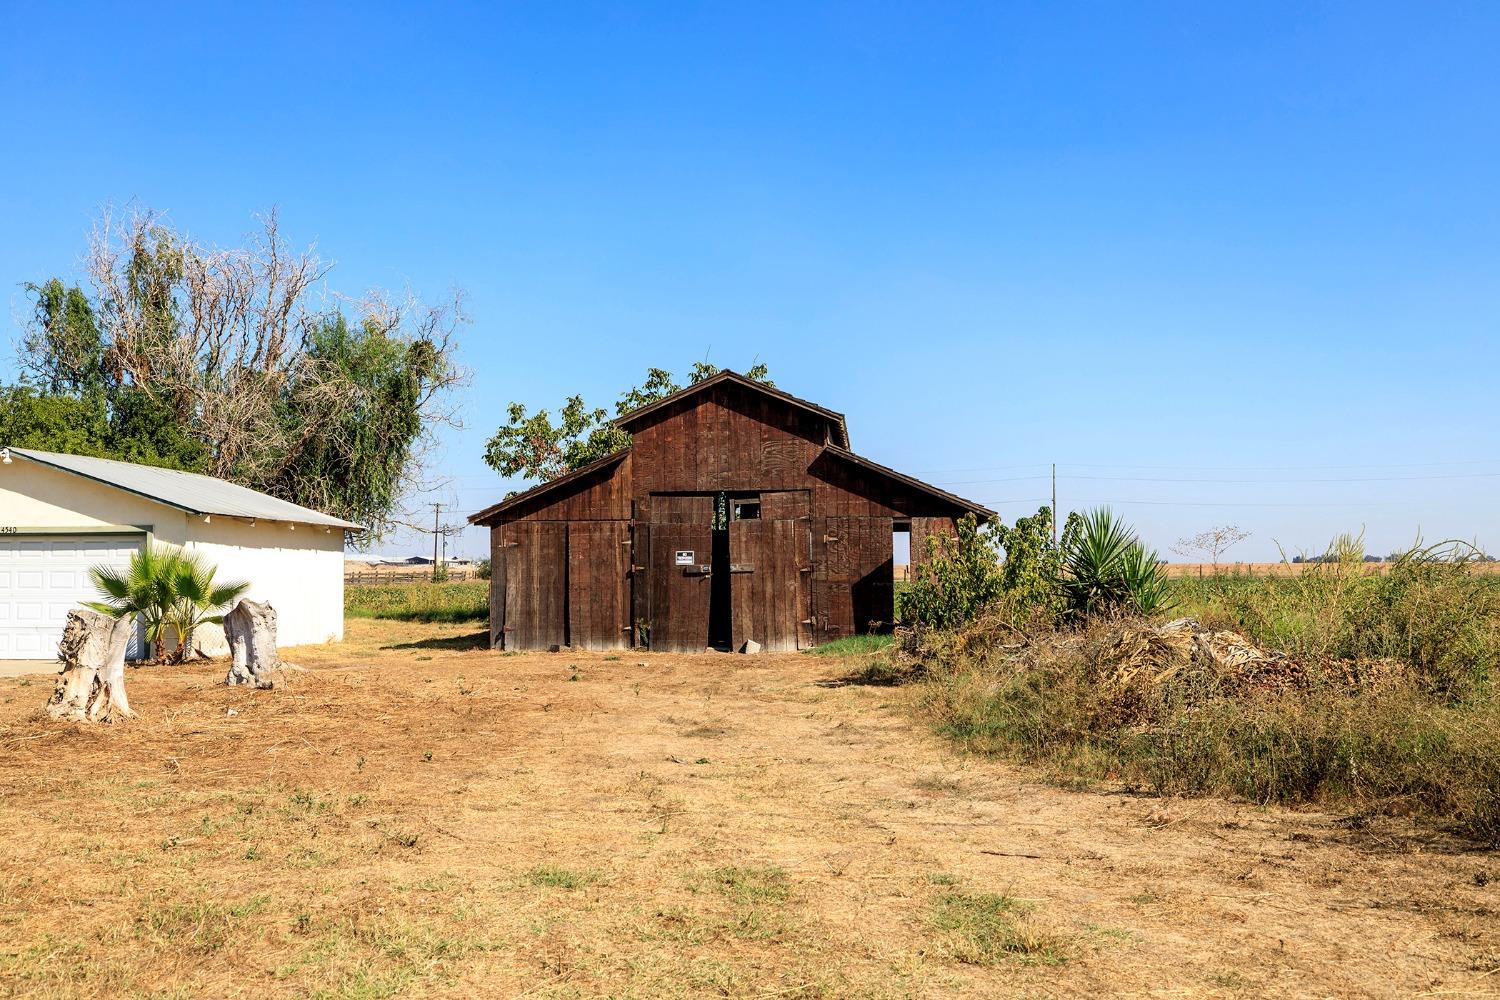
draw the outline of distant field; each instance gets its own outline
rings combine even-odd
[[[1310,563],[1261,562],[1257,563],[1226,563],[1219,564],[1218,571],[1219,575],[1253,577],[1292,577],[1300,574]],[[1169,577],[1209,577],[1214,575],[1216,569],[1209,563],[1168,563],[1164,566]],[[1500,574],[1500,562],[1472,563],[1471,572],[1484,575]],[[1389,572],[1392,563],[1367,563],[1364,568],[1370,576]],[[895,580],[900,583],[909,579],[910,567],[906,564],[896,564],[894,568]]]
[[[450,623],[484,621],[488,615],[488,583],[483,581],[436,583],[404,583],[369,585],[345,584],[345,615],[351,618],[369,618],[432,623],[443,622]]]
[[[1260,563],[1226,563],[1219,564],[1217,571],[1220,575],[1258,577],[1292,577],[1301,574],[1305,568],[1318,564],[1309,563],[1264,562]],[[1209,577],[1215,575],[1215,566],[1205,563],[1168,563],[1164,566],[1169,577]],[[1471,564],[1471,572],[1484,575],[1500,573],[1500,563],[1490,562],[1478,562]],[[1364,563],[1364,570],[1367,575],[1379,575],[1389,572],[1394,563]]]

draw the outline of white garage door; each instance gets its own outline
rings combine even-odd
[[[68,611],[84,602],[100,600],[91,580],[88,569],[99,564],[126,567],[132,554],[141,548],[144,539],[125,536],[52,536],[0,535],[0,659],[54,659]],[[135,637],[127,655],[133,658],[139,655],[139,636]]]

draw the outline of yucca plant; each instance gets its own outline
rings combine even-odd
[[[173,600],[166,614],[167,621],[175,630],[178,643],[175,658],[180,661],[191,651],[193,634],[203,623],[222,624],[225,609],[250,589],[247,582],[215,583],[216,568],[195,554],[180,554],[175,557],[172,575]]]
[[[1063,584],[1073,614],[1084,615],[1126,609],[1149,615],[1165,612],[1175,602],[1156,553],[1146,549],[1130,528],[1106,506],[1070,517],[1062,543],[1062,556],[1066,572]]]
[[[1150,617],[1170,611],[1177,603],[1172,587],[1156,551],[1147,549],[1137,540],[1127,552],[1121,563],[1122,579],[1131,604],[1137,612]]]
[[[1105,506],[1071,517],[1062,544],[1064,564],[1068,572],[1064,584],[1072,608],[1077,613],[1088,614],[1121,606],[1127,597],[1121,567],[1136,539],[1130,529]]]

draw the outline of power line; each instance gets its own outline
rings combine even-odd
[[[1481,465],[1500,465],[1500,458],[1486,458],[1434,462],[1285,465],[1277,466],[1217,465],[1115,463],[1070,462],[1058,464],[1061,469],[1094,469],[1157,470],[1187,472],[1279,472],[1355,470],[1410,469]],[[933,470],[915,470],[918,475],[939,475],[984,472],[999,472],[1020,469],[1047,469],[1050,463],[1031,463],[1024,465],[1010,465]]]
[[[979,480],[955,481],[940,481],[938,485],[952,486],[973,485],[985,485],[998,483],[1032,481],[1039,480],[1046,481],[1049,477],[1046,472],[1038,475]]]
[[[1189,477],[1104,476],[1059,472],[1056,477],[1063,480],[1192,484],[1259,485],[1295,485],[1357,483],[1442,481],[1495,478],[1500,477],[1500,471],[1419,476],[1344,477],[1328,478],[1278,479],[1203,478]],[[971,486],[1023,481],[1046,480],[1048,475],[1041,475],[981,480],[941,481],[936,485],[947,486]]]
[[[1297,479],[1222,479],[1150,477],[1123,477],[1069,474],[1063,478],[1078,480],[1128,482],[1221,484],[1250,485],[1276,485],[1280,484],[1301,485],[1307,484],[1391,482],[1452,480],[1500,477],[1500,472],[1481,472],[1483,473],[1450,474],[1427,476],[1359,477]]]
[[[1468,465],[1500,465],[1500,458],[1410,463],[1372,463],[1274,466],[1213,466],[1167,465],[1090,463],[1067,463],[1076,468],[1107,469],[1143,469],[1189,471],[1312,471],[1350,469],[1390,469],[1446,467]]]
[[[1089,505],[1141,505],[1181,507],[1262,508],[1290,508],[1294,509],[1318,507],[1348,509],[1370,507],[1409,506],[1429,502],[1425,500],[1402,501],[1344,502],[1331,503],[1321,502],[1288,502],[1284,503],[1264,502],[1215,502],[1100,499],[1074,501],[1078,504]]]

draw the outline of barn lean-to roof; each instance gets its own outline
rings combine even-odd
[[[896,481],[912,489],[946,501],[977,517],[982,521],[997,517],[997,512],[930,484],[901,473],[840,447],[828,445],[819,456],[829,456],[854,465],[864,470]]]
[[[489,524],[500,514],[586,477],[591,473],[602,470],[622,460],[629,452],[629,447],[623,448],[556,478],[511,495],[501,501],[470,516],[467,521],[472,524]]]
[[[847,449],[850,445],[845,415],[726,369],[663,398],[622,415],[614,421],[616,426],[626,429],[652,414],[692,396],[724,384],[732,384],[765,395],[797,409],[813,414],[828,421],[830,425],[832,443]]]

